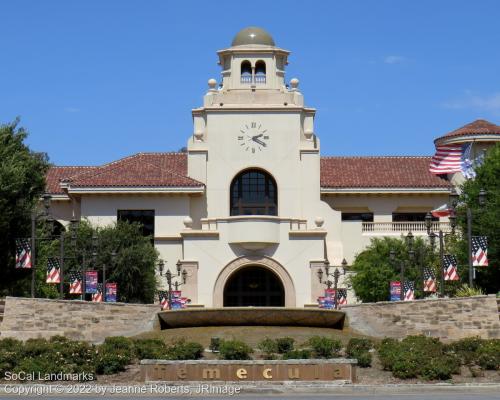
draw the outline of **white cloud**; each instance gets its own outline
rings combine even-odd
[[[397,64],[402,63],[406,61],[406,59],[404,56],[396,55],[389,55],[384,58],[384,63],[389,64]]]
[[[70,113],[75,113],[80,112],[80,109],[79,108],[71,107],[66,107],[65,106],[64,111]]]
[[[460,98],[450,100],[443,103],[442,104],[443,107],[449,109],[472,109],[474,110],[490,112],[496,115],[500,115],[500,92],[493,93],[492,95],[487,95],[483,96],[479,95],[474,95],[471,91],[467,90],[464,96]]]

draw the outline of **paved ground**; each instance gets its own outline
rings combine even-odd
[[[112,386],[105,386],[98,392],[84,394],[78,393],[70,395],[56,390],[48,394],[47,386],[38,385],[32,393],[27,393],[28,385],[11,386],[5,385],[0,387],[0,399],[34,399],[38,398],[59,400],[66,399],[85,399],[89,400],[108,399],[132,400],[139,399],[201,399],[224,399],[233,398],[241,400],[276,400],[280,399],[303,400],[309,399],[318,400],[336,399],[335,400],[361,399],[380,400],[388,399],[421,400],[500,400],[500,385],[481,385],[477,386],[459,385],[402,385],[374,386],[370,385],[328,386],[311,385],[305,386],[295,386],[285,385],[277,387],[242,388],[242,393],[234,393],[235,386],[226,386],[227,391],[222,394],[214,392],[214,386],[199,393],[199,386],[177,386],[177,393],[146,390],[141,394],[111,395]],[[173,386],[166,386],[170,392]],[[221,390],[222,386],[219,386],[217,390]],[[42,392],[36,390],[42,388]],[[178,393],[185,393],[183,396]],[[22,389],[23,393],[18,392]],[[231,387],[233,392],[231,396]]]
[[[499,400],[500,394],[495,393],[487,394],[477,394],[471,393],[469,394],[409,394],[405,395],[400,394],[390,395],[353,395],[349,396],[343,395],[308,395],[266,396],[254,395],[256,396],[239,395],[232,397],[180,397],[170,396],[161,398],[174,400],[177,399],[182,400],[206,398],[213,400],[233,398],[240,400],[276,400],[280,399],[303,400],[313,399],[316,400],[325,400],[334,398],[336,400],[348,400],[353,399],[360,400],[364,399],[375,400],[395,399],[412,400]],[[58,400],[66,399],[71,400],[78,398],[89,400],[100,400],[110,398],[124,400],[135,400],[139,397],[131,396],[133,397],[104,397],[106,396],[92,397],[83,396],[79,397],[21,397],[23,398],[33,399],[38,398]],[[140,397],[140,399],[149,400],[158,399],[158,397]],[[20,397],[5,397],[1,396],[2,399],[19,399]]]

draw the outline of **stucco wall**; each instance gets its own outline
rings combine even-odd
[[[132,336],[152,329],[159,325],[157,314],[159,310],[159,305],[126,304],[122,303],[95,303],[79,301],[39,299],[6,297],[4,320],[0,325],[1,338],[10,337],[25,340],[32,338],[49,338],[55,335],[63,335],[71,339],[88,341],[97,343],[102,342],[106,336]]]
[[[389,337],[402,338],[408,335],[422,334],[451,340],[474,336],[479,336],[483,338],[500,338],[500,324],[496,298],[492,295],[467,298],[420,300],[408,302],[391,302],[369,303],[342,307],[342,311],[346,312],[348,326],[357,331],[364,334],[377,337]]]

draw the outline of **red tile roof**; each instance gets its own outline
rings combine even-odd
[[[321,157],[321,187],[332,188],[449,188],[449,182],[434,175],[429,172],[430,157],[393,156],[395,157]]]
[[[47,178],[47,186],[50,193],[64,193],[58,186],[62,182],[68,183],[72,188],[83,187],[199,187],[203,184],[187,176],[187,157],[185,153],[139,153],[99,167],[54,167],[50,169]]]
[[[187,176],[187,153],[139,153],[111,163],[95,167],[52,167],[47,174],[47,192],[53,194],[60,194],[64,193],[59,186],[62,180],[67,183],[73,188],[84,187],[199,187],[203,184]],[[436,176],[429,173],[428,169],[431,157],[321,157],[321,187],[330,188],[449,188],[448,182]]]
[[[456,137],[472,135],[500,135],[500,126],[485,120],[479,119],[460,128],[448,133],[447,134],[436,139],[435,142],[445,139]]]
[[[60,186],[60,182],[62,179],[77,175],[97,168],[99,167],[85,166],[52,166],[48,171],[46,177],[46,192],[50,194],[62,194],[64,193]]]

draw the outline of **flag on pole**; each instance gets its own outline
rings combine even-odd
[[[462,163],[462,147],[459,145],[445,145],[441,146],[437,146],[435,155],[432,158],[431,163],[429,167],[429,171],[433,174],[437,175],[442,174],[461,172],[462,170],[461,161]]]
[[[102,283],[98,283],[97,286],[97,290],[96,292],[92,294],[92,302],[102,302],[103,300],[103,287]]]
[[[443,269],[444,276],[444,280],[453,280],[451,281],[459,280],[459,278],[457,270],[457,261],[454,255],[449,255],[449,254],[443,256],[443,262],[444,266]]]
[[[71,294],[82,294],[82,273],[78,271],[72,271],[69,275],[69,283],[70,281],[69,292]]]
[[[168,291],[158,291],[159,300],[160,304],[162,310],[168,309]]]
[[[347,289],[343,288],[339,288],[338,290],[337,288],[337,293],[336,297],[338,305],[346,305],[347,303]]]
[[[29,239],[24,238],[20,239],[16,239],[16,251],[15,268],[32,268],[31,253],[31,244]]]
[[[404,281],[403,290],[404,288],[404,301],[410,301],[415,299],[415,286],[413,281]]]
[[[424,271],[424,277],[423,275],[424,283],[424,289],[423,287],[424,292],[436,292],[437,288],[437,285],[435,275],[432,269],[425,266]]]
[[[58,258],[49,258],[47,262],[47,270],[46,283],[48,283],[55,284],[60,283],[60,263]]]
[[[487,236],[472,236],[472,256],[473,266],[488,266],[487,249],[488,245],[487,244]]]

